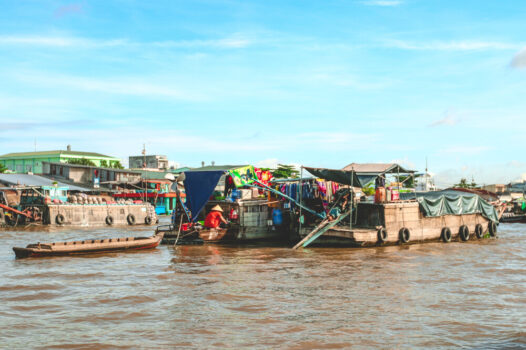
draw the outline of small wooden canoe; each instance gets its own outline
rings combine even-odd
[[[89,254],[132,250],[151,249],[157,247],[163,238],[164,232],[156,232],[155,236],[147,237],[127,237],[104,239],[92,239],[80,241],[75,241],[29,244],[26,248],[12,247],[17,258],[57,256]]]

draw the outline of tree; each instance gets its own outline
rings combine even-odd
[[[96,164],[92,161],[86,158],[76,158],[72,159],[68,159],[67,163],[70,164],[82,165],[89,166],[96,166]]]
[[[0,164],[0,173],[4,173],[9,169],[6,167],[2,164]]]
[[[109,167],[108,164],[109,163],[105,160],[101,160],[100,162],[100,166],[103,167]]]
[[[405,176],[401,175],[402,176],[399,176],[397,181],[401,184],[403,183],[403,186],[407,188],[413,188],[414,186],[414,177],[410,175],[409,176]]]
[[[124,169],[124,166],[119,162],[121,161],[113,161],[115,162],[110,162],[110,166],[111,168],[120,169]]]
[[[372,184],[367,187],[362,188],[362,191],[365,195],[370,196],[375,194],[375,190],[374,185],[373,186]]]
[[[288,165],[278,164],[278,167],[274,170],[272,172],[273,177],[276,178],[297,178],[299,174],[299,171],[292,165]]]
[[[473,178],[470,184],[468,182],[466,178],[461,178],[459,183],[454,185],[454,187],[470,189],[476,188],[477,186]]]

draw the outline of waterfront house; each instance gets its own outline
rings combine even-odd
[[[0,163],[11,171],[9,172],[22,174],[25,173],[43,174],[43,162],[54,163],[66,163],[77,160],[85,159],[90,161],[96,166],[100,166],[105,164],[110,167],[120,163],[120,159],[102,154],[90,152],[72,151],[70,146],[68,145],[66,150],[41,151],[35,152],[24,152],[4,154],[0,156]]]

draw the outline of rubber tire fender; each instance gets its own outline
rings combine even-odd
[[[447,227],[443,227],[441,233],[441,238],[444,243],[448,243],[450,242],[452,237],[452,233],[450,229]]]
[[[482,225],[481,224],[477,224],[475,227],[475,234],[478,239],[482,239],[484,236],[484,230]]]
[[[105,219],[105,223],[109,226],[113,225],[114,221],[113,217],[110,215],[108,215]]]
[[[57,214],[56,218],[55,216],[55,221],[58,225],[62,225],[64,223],[65,219],[63,215],[61,214]]]
[[[386,242],[388,235],[386,229],[382,227],[383,228],[378,229],[377,234],[378,243],[382,243],[381,244]]]
[[[495,222],[491,221],[490,222],[488,225],[488,230],[491,236],[494,237],[496,236],[497,230],[497,224]]]
[[[470,236],[469,235],[469,228],[465,225],[461,225],[459,229],[459,236],[462,241],[468,241]]]
[[[150,225],[152,222],[152,218],[150,216],[146,216],[144,220],[144,221],[146,225]]]
[[[126,219],[129,225],[134,225],[136,221],[135,216],[133,214],[129,214]]]
[[[399,234],[399,238],[401,243],[405,243],[409,242],[410,238],[410,230],[404,227],[400,229]]]

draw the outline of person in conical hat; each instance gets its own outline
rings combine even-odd
[[[222,208],[218,205],[216,205],[210,210],[212,211],[216,211],[223,212]]]
[[[220,226],[222,224],[227,225],[228,223],[227,221],[222,215],[223,210],[222,209],[219,205],[215,205],[208,214],[205,219],[204,226],[208,228],[216,228]]]

